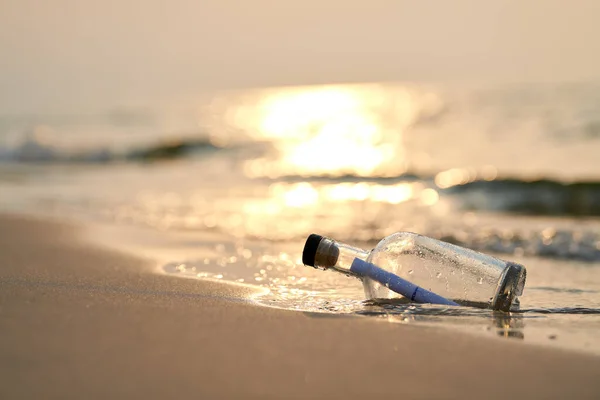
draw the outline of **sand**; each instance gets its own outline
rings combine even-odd
[[[525,344],[518,341],[472,336],[445,329],[387,323],[383,318],[328,316],[258,307],[246,299],[251,289],[216,283],[182,279],[153,273],[153,260],[137,259],[84,241],[85,228],[7,215],[0,217],[0,399],[189,398],[216,399],[239,398],[333,398],[356,399],[387,398],[459,398],[463,399],[524,398],[600,398],[600,357]]]

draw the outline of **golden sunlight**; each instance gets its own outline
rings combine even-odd
[[[277,159],[268,158],[250,161],[244,170],[249,176],[316,175],[340,176],[345,175],[372,176],[391,176],[401,174],[405,168],[405,158],[402,142],[403,132],[414,119],[417,112],[414,100],[408,90],[400,88],[391,95],[389,89],[385,92],[375,85],[320,86],[319,87],[291,88],[267,91],[259,101],[259,107],[245,108],[242,113],[237,114],[237,126],[243,126],[255,139],[271,141],[277,151]]]

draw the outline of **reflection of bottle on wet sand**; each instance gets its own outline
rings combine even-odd
[[[523,319],[520,315],[516,316],[512,315],[509,313],[502,313],[494,312],[493,316],[493,320],[497,335],[501,337],[510,338],[521,339],[525,339],[524,330],[525,324]]]
[[[366,251],[340,243],[328,238],[313,234],[308,237],[303,252],[303,264],[317,268],[333,270],[361,278],[367,299],[391,299],[403,296],[418,302],[428,302],[449,305],[465,304],[476,305],[485,308],[508,311],[517,304],[518,296],[522,294],[527,270],[521,265],[499,259],[434,239],[408,232],[401,232],[385,237],[372,251]]]

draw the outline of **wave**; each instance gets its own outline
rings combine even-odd
[[[35,138],[30,138],[17,145],[9,148],[0,148],[0,161],[39,164],[62,164],[66,163],[85,164],[96,164],[118,162],[150,162],[188,157],[193,154],[216,152],[224,148],[213,144],[210,140],[203,138],[172,139],[146,145],[141,145],[132,149],[122,150],[104,147],[81,150],[66,149],[52,143],[48,143]]]
[[[475,229],[471,228],[456,232],[440,232],[435,230],[426,234],[447,242],[486,253],[490,253],[574,260],[589,262],[600,262],[600,233],[589,230],[585,231],[564,229],[563,230],[547,229],[539,231],[535,230],[528,231],[516,230],[511,231],[503,230]]]
[[[401,175],[393,177],[382,177],[374,176],[366,177],[354,175],[332,176],[311,176],[293,175],[283,176],[275,179],[263,178],[267,181],[282,181],[288,183],[309,182],[319,184],[352,183],[371,183],[383,185],[390,185],[408,182],[423,182],[433,188],[442,196],[455,199],[460,209],[467,211],[487,211],[536,216],[560,216],[581,217],[600,216],[600,180],[584,180],[568,182],[550,178],[534,179],[511,177],[488,179],[474,179],[468,182],[442,186],[438,182],[437,176],[445,173],[429,174],[408,171]]]
[[[497,211],[529,215],[560,216],[600,216],[600,181],[589,180],[585,181],[565,182],[549,179],[525,180],[514,178],[487,180],[477,180],[463,184],[450,187],[442,191],[446,194],[460,197],[463,209]]]
[[[582,180],[567,182],[551,178],[529,179],[511,176],[499,177],[472,174],[456,169],[447,171],[424,173],[409,170],[398,176],[364,176],[348,174],[342,176],[316,175],[286,175],[275,178],[258,177],[256,181],[273,182],[308,182],[320,185],[335,183],[374,183],[384,185],[391,185],[404,182],[421,182],[437,191],[441,197],[450,198],[459,209],[467,211],[480,211],[539,216],[600,217],[600,180]],[[134,162],[145,163],[202,156],[230,150],[229,156],[234,153],[240,158],[249,159],[267,153],[268,143],[250,142],[226,145],[217,144],[206,137],[188,136],[144,144],[139,143],[132,148],[97,147],[89,149],[71,149],[33,134],[12,147],[0,147],[0,162],[8,162],[30,164],[105,164]]]

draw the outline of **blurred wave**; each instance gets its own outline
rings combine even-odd
[[[600,261],[600,233],[594,230],[568,229],[558,230],[551,228],[540,230],[524,230],[520,229],[506,230],[472,228],[451,232],[433,231],[429,234],[444,241],[484,252],[489,252],[514,256],[527,256],[595,262]]]
[[[265,177],[257,177],[261,180],[281,182],[312,182],[329,183],[346,182],[350,183],[367,182],[389,185],[401,182],[421,181],[430,183],[441,195],[460,197],[461,209],[466,210],[476,210],[497,211],[529,215],[572,216],[600,216],[600,181],[586,180],[565,182],[549,178],[536,179],[501,177],[478,179],[476,174],[472,175],[474,179],[468,179],[469,172],[454,169],[433,174],[425,174],[421,172],[408,170],[397,176],[382,176],[372,175],[367,177],[355,174],[347,174],[335,177],[324,175],[285,175],[273,178]],[[38,164],[94,164],[136,162],[154,162],[192,157],[196,158],[226,150],[243,152],[244,147],[220,146],[205,138],[170,139],[162,142],[146,144],[128,150],[117,150],[106,147],[84,150],[71,150],[34,138],[30,138],[20,144],[11,148],[0,148],[0,162],[12,162]],[[448,174],[456,176],[453,180],[448,181]],[[261,152],[267,151],[266,144]],[[461,180],[460,175],[468,177]]]
[[[223,149],[207,139],[201,138],[191,138],[183,139],[171,138],[162,142],[150,144],[141,144],[136,148],[124,150],[105,147],[86,149],[74,149],[63,148],[56,144],[42,140],[34,136],[27,139],[11,147],[0,148],[0,162],[13,162],[38,164],[42,163],[47,164],[93,164],[119,162],[147,162],[182,158],[203,153],[214,152]]]
[[[478,180],[453,186],[445,189],[448,194],[460,196],[464,209],[477,210],[499,211],[529,215],[572,216],[600,216],[600,181],[586,181],[564,182],[548,179],[529,180],[513,178],[503,178],[491,180]]]

